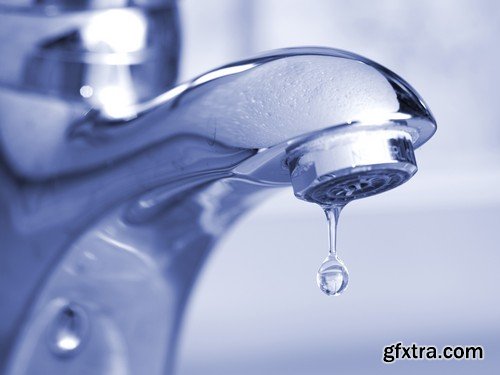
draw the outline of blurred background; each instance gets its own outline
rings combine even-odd
[[[393,374],[496,374],[500,369],[500,307],[496,287],[500,281],[500,256],[497,233],[500,227],[500,129],[498,125],[500,36],[500,3],[492,0],[347,1],[333,0],[181,0],[183,51],[181,78],[186,79],[217,66],[270,49],[303,45],[319,45],[349,50],[375,60],[408,80],[429,104],[438,122],[438,133],[416,154],[420,172],[408,183],[388,193],[350,204],[343,212],[339,227],[339,253],[350,271],[350,287],[340,298],[324,297],[315,284],[316,271],[327,252],[326,222],[320,208],[294,199],[291,189],[279,192],[239,222],[212,255],[194,290],[184,324],[178,367],[179,374]],[[483,345],[486,355],[484,361],[400,361],[387,366],[381,362],[383,347],[399,341],[424,345]]]

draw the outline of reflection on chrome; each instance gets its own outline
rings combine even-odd
[[[358,55],[327,48],[301,48],[278,50],[217,69],[176,87],[179,52],[178,17],[174,1],[133,2],[78,2],[77,6],[63,0],[47,7],[44,2],[25,2],[15,7],[11,1],[1,1],[0,32],[16,27],[18,32],[0,48],[0,145],[2,153],[0,195],[0,263],[8,265],[0,275],[0,372],[7,374],[88,374],[166,374],[172,373],[176,342],[184,307],[200,267],[221,236],[242,215],[276,188],[292,186],[298,198],[321,203],[341,182],[367,172],[384,176],[404,173],[403,183],[417,170],[412,151],[427,141],[435,131],[435,121],[423,101],[405,81],[381,66]],[[47,327],[60,317],[65,325],[63,335],[56,334],[56,348],[75,353],[63,357],[47,349]],[[85,331],[79,331],[78,318],[53,301],[70,301],[85,318]],[[138,7],[107,10],[110,3],[137,3]],[[360,197],[372,194],[359,190]],[[391,183],[377,192],[393,187]]]

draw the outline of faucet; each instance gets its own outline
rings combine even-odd
[[[273,51],[210,71],[186,83],[176,84],[179,55],[179,21],[175,0],[37,1],[0,0],[0,206],[0,374],[171,374],[174,370],[176,343],[189,293],[207,256],[237,219],[273,192],[291,186],[297,198],[323,205],[340,204],[389,190],[409,180],[417,170],[414,151],[434,134],[437,125],[427,105],[407,82],[381,65],[358,55],[329,48],[292,48]]]

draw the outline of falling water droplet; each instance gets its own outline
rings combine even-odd
[[[88,322],[84,310],[75,304],[72,303],[65,306],[59,311],[52,324],[49,331],[49,345],[53,353],[58,356],[65,357],[74,354],[81,346],[87,334],[88,328]]]
[[[317,275],[317,283],[319,287],[325,294],[335,296],[341,294],[347,287],[349,278],[347,269],[341,260],[338,258],[336,246],[337,228],[338,220],[343,206],[333,206],[324,210],[328,221],[329,237],[329,253],[319,268]]]

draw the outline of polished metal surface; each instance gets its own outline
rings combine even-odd
[[[380,164],[408,163],[408,175],[414,173],[412,151],[428,140],[435,131],[435,121],[423,101],[405,81],[376,63],[350,53],[326,48],[300,48],[275,51],[211,71],[193,80],[166,90],[173,81],[165,78],[175,70],[161,52],[150,59],[159,71],[150,78],[131,79],[133,57],[139,56],[138,65],[144,64],[142,52],[149,41],[131,48],[128,40],[120,51],[108,50],[111,42],[97,43],[83,53],[73,51],[75,36],[41,45],[36,41],[45,39],[22,34],[29,42],[10,43],[5,60],[15,59],[0,74],[0,147],[2,154],[0,196],[0,295],[2,299],[0,326],[0,369],[5,374],[170,374],[173,370],[176,342],[188,294],[207,255],[224,233],[242,215],[276,187],[288,187],[292,182],[297,191],[316,182],[323,174],[339,168],[356,147],[363,144],[387,145],[387,140],[400,139],[405,144],[392,153],[382,146],[355,158],[361,167],[376,170]],[[307,160],[317,165],[332,158],[314,177],[298,184],[290,179],[289,162],[299,149],[298,163]],[[120,76],[121,66],[127,73],[127,80],[90,79],[86,72],[95,70],[96,77]],[[67,68],[67,56],[86,67],[82,76]],[[48,22],[40,29],[51,35],[61,25],[33,17],[34,22]],[[177,46],[173,42],[164,50],[176,60]],[[135,9],[147,24],[152,21],[149,11]],[[92,28],[92,11],[81,18]],[[412,152],[402,158],[396,153],[405,147]],[[166,47],[153,39],[152,49]],[[36,63],[28,56],[38,50]],[[341,148],[330,146],[349,139]]]
[[[0,8],[4,11],[19,11],[31,13],[41,13],[51,15],[63,12],[69,12],[79,10],[104,9],[108,9],[130,7],[137,7],[152,8],[175,4],[177,0],[0,0]]]
[[[400,185],[410,179],[417,171],[416,161],[410,136],[404,130],[368,130],[364,129],[329,138],[324,136],[301,144],[297,147],[287,151],[287,161],[290,171],[292,185],[296,196],[301,199],[318,204],[327,208],[336,205],[343,206],[351,201],[384,192]]]
[[[9,90],[17,94],[26,91],[34,95],[50,96],[55,105],[63,108],[67,106],[78,107],[84,110],[109,106],[127,106],[153,98],[164,92],[176,82],[179,57],[179,31],[176,5],[167,5],[160,7],[132,7],[124,8],[80,10],[48,16],[44,14],[16,11],[0,12],[0,84],[3,90]],[[58,98],[61,104],[55,104]]]

